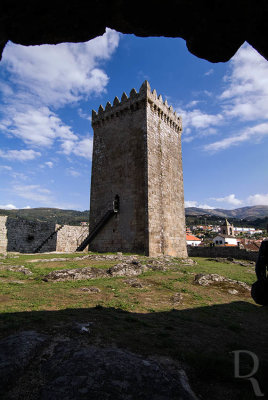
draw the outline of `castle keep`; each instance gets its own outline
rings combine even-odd
[[[186,248],[183,179],[181,152],[181,140],[182,124],[181,119],[167,102],[163,102],[161,95],[157,97],[156,91],[151,92],[149,83],[145,80],[138,93],[132,88],[129,98],[124,92],[120,101],[116,96],[112,106],[109,101],[104,109],[101,105],[98,112],[92,111],[92,125],[94,132],[90,209],[90,229],[97,232],[89,241],[89,249],[96,251],[111,251],[140,252],[151,256],[168,255],[183,257],[187,256]]]

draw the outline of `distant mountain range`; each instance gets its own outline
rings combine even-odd
[[[61,224],[78,225],[82,222],[89,220],[89,210],[82,211],[70,210],[65,210],[53,208],[33,208],[31,209],[24,209],[6,210],[0,209],[0,215],[6,215],[17,218],[22,218],[30,220],[35,220],[51,222]],[[233,218],[251,221],[261,218],[268,218],[268,206],[253,206],[249,207],[238,208],[233,210],[217,209],[206,209],[191,207],[186,208],[185,211],[187,217],[210,216],[225,218]]]
[[[186,216],[199,216],[203,215],[216,216],[226,218],[231,218],[251,220],[255,220],[259,218],[263,218],[268,217],[268,206],[264,205],[259,205],[257,206],[251,206],[239,208],[231,210],[219,209],[204,209],[200,208],[192,207],[185,208],[185,212]]]

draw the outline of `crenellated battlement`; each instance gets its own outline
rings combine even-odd
[[[158,114],[158,117],[178,132],[182,132],[182,121],[181,117],[177,115],[176,110],[174,113],[172,106],[168,106],[167,99],[164,102],[161,95],[157,96],[156,90],[151,91],[149,83],[146,79],[141,86],[138,93],[134,88],[130,91],[129,98],[124,91],[121,97],[121,101],[116,95],[112,104],[108,101],[105,108],[100,104],[98,111],[92,110],[92,126],[102,125],[115,118],[119,118],[127,112],[134,112],[140,109],[146,101],[152,112]]]

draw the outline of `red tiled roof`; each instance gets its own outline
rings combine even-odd
[[[186,240],[191,241],[189,240],[196,241],[200,241],[202,240],[192,235],[186,234]]]

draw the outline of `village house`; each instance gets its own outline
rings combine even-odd
[[[187,246],[199,246],[201,242],[201,239],[198,238],[194,236],[187,233],[186,234],[186,240]]]

